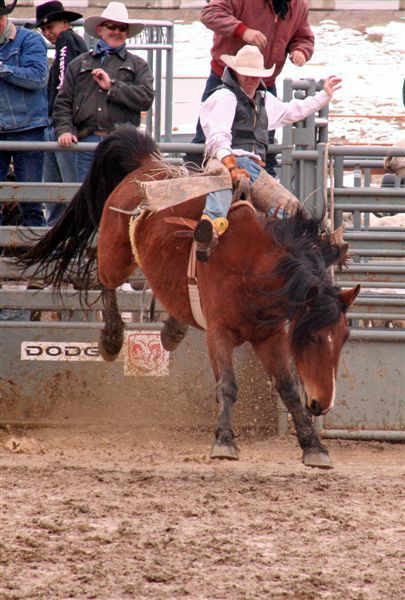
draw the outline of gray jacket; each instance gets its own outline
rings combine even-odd
[[[153,83],[153,76],[147,63],[141,58],[130,53],[124,48],[118,53],[110,54],[101,65],[101,56],[94,56],[93,52],[83,54],[70,62],[66,71],[63,86],[55,100],[53,111],[53,116],[57,137],[64,133],[71,133],[79,137],[84,137],[98,131],[111,131],[116,123],[131,123],[139,127],[141,119],[140,113],[149,109],[152,104],[154,96]],[[94,68],[103,68],[109,75],[113,83],[109,91],[102,90],[93,79],[91,73]]]

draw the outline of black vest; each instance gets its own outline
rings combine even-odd
[[[228,89],[233,92],[237,99],[237,103],[235,115],[231,130],[232,136],[232,147],[254,153],[260,156],[263,161],[265,160],[268,144],[268,120],[265,105],[265,95],[266,89],[263,84],[260,84],[254,99],[250,99],[241,89],[237,81],[229,69],[226,69],[222,77],[223,87]]]

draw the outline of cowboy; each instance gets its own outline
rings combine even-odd
[[[16,1],[6,5],[5,0],[0,0],[0,141],[9,142],[42,142],[45,138],[45,132],[48,122],[48,109],[46,88],[48,71],[46,43],[39,34],[24,27],[17,26],[7,17],[16,5]],[[0,181],[5,181],[12,162],[17,182],[41,182],[43,169],[43,151],[20,151],[0,150]],[[33,227],[45,225],[42,203],[25,202],[21,203],[22,221],[25,226]],[[0,226],[3,220],[0,212]]]
[[[125,5],[120,2],[110,2],[101,15],[88,17],[84,21],[84,29],[91,36],[99,39],[95,49],[75,59],[68,65],[63,85],[55,101],[53,115],[58,141],[61,146],[69,146],[78,142],[98,142],[114,129],[114,125],[128,122],[139,126],[141,121],[141,111],[146,111],[151,107],[154,96],[152,73],[147,63],[141,58],[127,51],[125,41],[143,31],[144,24],[138,20],[130,19]],[[78,152],[76,156],[76,170],[79,181],[83,181],[93,156],[92,152]]]
[[[267,91],[262,81],[262,77],[270,77],[275,68],[264,69],[263,56],[257,47],[246,45],[239,50],[235,56],[222,55],[221,59],[227,66],[222,77],[222,84],[203,104],[200,111],[200,120],[206,139],[206,157],[219,159],[228,170],[231,176],[233,188],[238,185],[244,176],[250,181],[250,193],[255,207],[271,216],[276,213],[280,217],[286,209],[291,213],[299,204],[298,200],[264,170],[268,139],[267,134],[268,130],[299,121],[322,108],[329,102],[336,90],[340,88],[341,78],[331,76],[325,80],[324,89],[313,96],[309,96],[303,100],[293,100],[288,103],[283,103]],[[194,236],[197,243],[197,258],[201,261],[207,261],[218,236],[223,235],[228,227],[227,215],[232,201],[232,188],[208,193],[202,217],[196,228]]]
[[[36,7],[36,21],[33,27],[39,28],[46,40],[55,46],[55,58],[50,69],[48,81],[48,104],[49,124],[46,134],[47,141],[55,141],[56,137],[52,121],[53,109],[56,96],[63,84],[65,74],[68,64],[75,58],[88,50],[84,41],[71,27],[71,23],[83,17],[80,13],[65,10],[63,4],[57,0],[52,0]],[[71,183],[77,181],[75,165],[75,155],[71,152],[45,153],[43,179],[47,182],[60,182]],[[48,203],[47,207],[48,211],[47,226],[53,226],[65,209],[65,205],[58,203]]]

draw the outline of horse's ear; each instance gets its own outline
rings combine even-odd
[[[340,294],[340,300],[345,311],[346,310],[353,304],[353,303],[358,295],[362,286],[358,285],[356,287],[342,291]]]
[[[312,286],[308,291],[306,297],[306,302],[308,307],[313,307],[314,304],[318,296],[319,292],[319,290],[317,286]]]

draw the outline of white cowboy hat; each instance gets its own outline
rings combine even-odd
[[[103,12],[101,16],[90,16],[84,20],[84,29],[91,37],[98,38],[100,37],[97,31],[97,27],[106,21],[111,22],[128,24],[128,37],[133,37],[143,30],[145,26],[141,21],[133,19],[129,19],[126,5],[120,2],[110,2]]]
[[[269,69],[265,69],[263,55],[256,46],[246,45],[239,50],[235,56],[224,54],[220,57],[225,64],[233,70],[242,75],[257,77],[268,77],[272,75],[275,69],[275,65]]]

